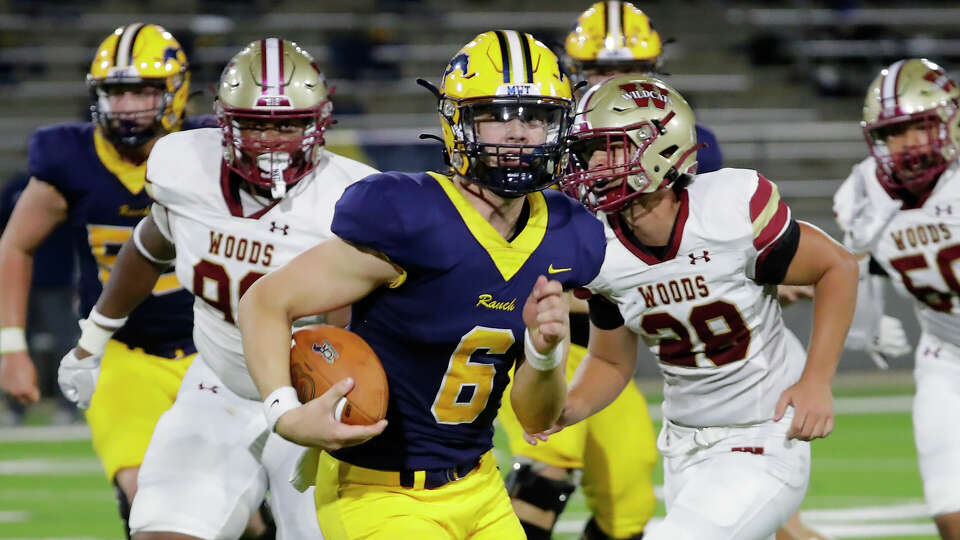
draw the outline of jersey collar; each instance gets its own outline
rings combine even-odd
[[[94,132],[94,145],[96,154],[105,168],[116,177],[125,188],[134,195],[138,194],[144,189],[146,176],[146,161],[138,165],[133,164],[123,159],[114,146],[102,134],[98,127]]]
[[[481,246],[486,250],[494,264],[500,272],[504,280],[509,280],[516,274],[540,244],[545,235],[548,219],[547,203],[541,191],[526,195],[529,211],[529,217],[521,232],[510,241],[504,238],[470,203],[456,188],[449,177],[433,172],[427,173],[437,181],[460,215],[466,227]]]
[[[675,257],[679,249],[684,229],[689,213],[689,198],[688,193],[685,188],[679,195],[680,206],[672,228],[666,251],[661,258],[656,255],[651,248],[641,243],[632,232],[621,216],[619,212],[610,213],[606,215],[608,223],[623,246],[648,265],[653,265],[671,260]]]

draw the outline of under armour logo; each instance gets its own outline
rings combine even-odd
[[[697,260],[701,259],[709,263],[710,259],[708,255],[709,251],[703,251],[701,256],[696,256],[692,253],[688,254],[690,258],[690,264],[695,265]]]
[[[936,205],[935,210],[937,216],[941,216],[941,214],[952,215],[952,205],[948,205],[943,207]]]
[[[288,235],[289,225],[278,225],[276,221],[271,221],[271,225],[270,232],[281,231],[284,236]]]
[[[932,356],[935,358],[939,358],[939,354],[941,350],[939,347],[935,348],[925,347],[924,352],[924,356]]]
[[[205,386],[202,382],[198,384],[198,389],[202,391],[207,390],[215,394],[219,392],[218,391],[219,386],[217,385],[209,386]]]

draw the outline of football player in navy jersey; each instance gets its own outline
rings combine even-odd
[[[91,92],[93,122],[60,124],[39,129],[30,141],[28,163],[31,180],[18,202],[0,242],[0,341],[3,355],[0,367],[0,389],[27,404],[39,399],[35,368],[26,350],[23,335],[34,250],[62,222],[68,221],[79,261],[79,293],[82,313],[89,314],[80,327],[96,326],[117,330],[99,349],[102,354],[98,391],[92,401],[79,404],[86,412],[94,447],[109,479],[116,487],[121,516],[126,520],[137,485],[137,472],[158,417],[171,406],[182,378],[195,352],[192,340],[192,295],[181,288],[172,272],[162,277],[148,300],[128,318],[114,321],[91,310],[110,273],[120,247],[130,237],[134,226],[148,213],[151,201],[145,190],[145,161],[156,139],[170,132],[215,124],[213,117],[183,118],[189,92],[188,62],[182,47],[170,33],[158,25],[136,23],[117,28],[98,48],[86,79]],[[61,387],[73,374],[60,370]]]
[[[491,451],[494,419],[514,365],[513,408],[527,431],[551,423],[566,392],[564,368],[568,337],[568,304],[562,292],[590,281],[599,272],[605,244],[602,227],[580,204],[549,187],[563,167],[562,148],[572,101],[571,88],[553,53],[530,35],[509,30],[482,33],[457,53],[443,72],[438,100],[450,173],[389,173],[373,175],[347,188],[337,205],[331,230],[339,237],[318,246],[256,282],[240,300],[239,317],[247,363],[263,398],[268,420],[277,433],[295,442],[328,450],[316,461],[317,509],[320,526],[327,538],[523,538],[523,529],[513,511]],[[337,400],[324,396],[301,406],[289,378],[290,323],[294,318],[353,304],[350,329],[365,339],[380,357],[387,375],[390,399],[386,420],[369,427],[339,424],[334,413]],[[336,384],[337,396],[351,389],[352,380]]]

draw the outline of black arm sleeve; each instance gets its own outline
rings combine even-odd
[[[624,325],[624,320],[621,315],[618,308],[615,304],[604,297],[599,295],[593,295],[588,299],[590,321],[598,328],[605,330],[612,330]]]
[[[792,219],[787,229],[774,245],[769,247],[758,259],[756,265],[756,282],[763,284],[780,284],[784,279],[788,268],[798,248],[800,236],[800,226]]]
[[[868,268],[868,273],[872,275],[882,276],[885,277],[889,277],[888,273],[882,267],[876,260],[873,256],[870,256]]]

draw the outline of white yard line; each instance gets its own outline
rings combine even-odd
[[[0,475],[11,476],[21,476],[44,475],[52,474],[70,476],[87,476],[93,474],[101,474],[103,470],[98,460],[91,458],[34,458],[28,459],[0,460]]]
[[[21,426],[0,428],[0,442],[57,442],[81,440],[90,440],[90,432],[87,425],[71,425],[69,426]]]
[[[0,523],[15,523],[28,521],[30,517],[30,513],[25,511],[0,511]]]
[[[888,521],[918,518],[930,518],[930,513],[926,505],[922,503],[905,504],[884,506],[874,506],[854,508],[806,510],[802,512],[803,519],[813,522],[823,523],[841,521]]]

